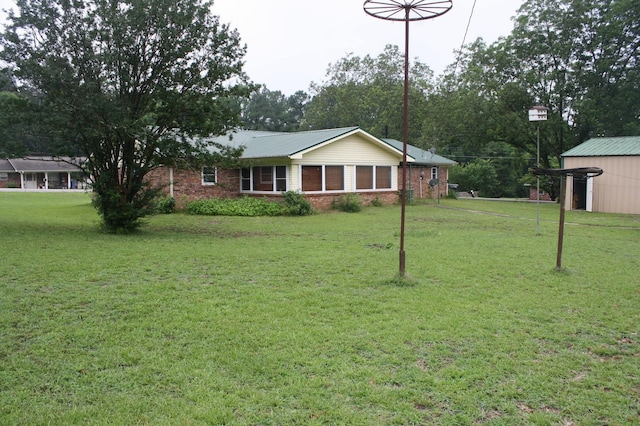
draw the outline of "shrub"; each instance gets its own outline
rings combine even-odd
[[[371,205],[375,207],[381,207],[385,204],[384,203],[379,197],[377,197],[371,201]]]
[[[176,202],[175,198],[168,196],[159,198],[156,202],[156,212],[162,214],[170,214],[174,212],[176,206]]]
[[[238,216],[277,216],[286,214],[288,209],[280,203],[272,202],[264,199],[249,197],[234,199],[221,199],[217,198],[201,200],[197,200],[187,203],[187,210],[188,214],[201,215]]]
[[[333,207],[342,211],[347,212],[357,212],[361,211],[362,205],[362,201],[360,195],[353,193],[341,195],[339,200],[333,202]]]
[[[288,214],[295,216],[302,216],[309,215],[313,213],[313,209],[311,203],[305,199],[304,194],[294,191],[283,192],[284,201],[288,209]]]

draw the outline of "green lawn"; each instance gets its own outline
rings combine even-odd
[[[536,234],[536,204],[471,200],[448,200],[407,207],[406,244],[407,280],[397,280],[400,207],[368,208],[356,214],[334,212],[304,217],[250,218],[189,216],[177,214],[152,217],[140,233],[126,236],[100,233],[97,216],[85,194],[0,193],[0,235],[3,241],[0,268],[0,424],[286,425],[290,424],[611,425],[640,424],[640,217],[567,212],[562,272],[555,271],[558,205],[541,205],[541,234]]]

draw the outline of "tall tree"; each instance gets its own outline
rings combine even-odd
[[[397,46],[387,45],[383,53],[374,58],[368,55],[362,58],[350,54],[328,67],[325,81],[320,84],[312,84],[312,98],[306,110],[306,125],[310,128],[324,128],[352,126],[357,125],[380,137],[402,138],[403,106],[404,57]],[[409,100],[410,106],[409,127],[410,142],[418,146],[421,142],[422,125],[426,104],[426,97],[432,88],[432,71],[425,65],[416,60],[411,66]]]
[[[238,155],[239,151],[220,147],[213,155],[200,137],[220,133],[239,124],[240,98],[250,95],[251,86],[242,70],[245,49],[240,43],[239,35],[211,13],[213,2],[205,0],[17,0],[18,13],[10,13],[6,30],[0,41],[2,48],[0,59],[8,63],[19,84],[36,90],[41,98],[40,117],[31,117],[46,125],[50,133],[58,142],[58,152],[86,157],[85,169],[93,178],[96,206],[107,230],[115,232],[134,230],[147,213],[155,191],[146,184],[145,176],[160,165],[181,161],[192,165],[203,161],[220,162]]]
[[[541,124],[540,152],[541,164],[547,167],[558,166],[561,153],[590,137],[601,135],[619,136],[640,133],[640,81],[638,62],[640,39],[640,0],[526,0],[518,11],[511,34],[488,46],[481,39],[465,47],[456,66],[450,68],[432,97],[424,128],[438,143],[464,151],[464,155],[481,153],[485,146],[493,142],[505,143],[535,159],[537,151],[536,125],[528,122],[527,110],[538,103],[549,108],[549,120]],[[557,187],[545,187],[553,194],[557,193]]]
[[[24,126],[16,124],[26,122],[25,114],[30,108],[29,101],[25,98],[11,92],[0,92],[0,158],[13,158],[22,156],[27,154],[27,146]]]
[[[280,91],[271,91],[266,86],[262,86],[260,90],[253,93],[243,107],[242,116],[243,125],[246,129],[253,130],[260,130],[290,132],[299,130],[304,118],[304,113],[306,102],[309,96],[303,91],[298,91],[294,94],[288,97]]]
[[[581,95],[577,101],[575,122],[580,140],[595,136],[620,136],[640,134],[640,30],[640,0],[585,0],[580,2],[574,1],[575,13],[582,18],[578,40],[579,54],[574,71]]]

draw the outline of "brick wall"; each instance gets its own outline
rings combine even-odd
[[[376,199],[387,205],[399,202],[399,196],[397,191],[386,191],[384,192],[359,192],[363,205],[369,205]],[[305,198],[312,203],[313,208],[319,210],[327,210],[331,208],[333,203],[338,201],[343,193],[335,193],[333,194],[306,194]]]
[[[240,175],[240,170],[228,170],[218,169],[218,185],[203,185],[200,171],[173,169],[173,176],[174,181],[173,190],[173,195],[176,200],[178,208],[184,208],[186,201],[211,198],[236,198],[242,196],[239,189]],[[385,204],[394,204],[399,202],[399,195],[397,191],[379,191],[375,192],[359,192],[364,206],[378,200]],[[306,194],[305,198],[310,201],[316,210],[326,210],[331,208],[333,202],[338,200],[343,193],[334,193],[332,194]],[[170,168],[164,167],[155,170],[148,175],[148,179],[153,185],[160,186],[165,194],[170,195]],[[419,168],[413,168],[415,197],[419,197],[418,185],[420,172]],[[428,198],[432,193],[427,180],[423,184],[423,198]],[[440,188],[443,194],[446,194],[446,183],[441,180]],[[267,196],[270,198],[281,199],[280,193]],[[425,168],[425,175],[430,177],[430,168]],[[265,197],[265,194],[255,194],[259,197]],[[437,193],[433,192],[433,197],[437,196]],[[442,173],[446,169],[440,169]]]
[[[440,197],[445,197],[448,193],[448,169],[444,167],[439,167],[439,184],[433,188],[428,184],[431,179],[431,167],[421,166],[412,166],[407,169],[407,187],[414,190],[414,199],[436,199],[438,196],[438,190],[440,193]],[[398,170],[398,182],[402,182],[402,169],[401,166]],[[424,172],[424,179],[420,179],[421,172]],[[399,185],[401,190],[402,185]]]
[[[540,189],[540,200],[545,201],[552,201],[551,198],[550,194],[542,189]],[[537,200],[536,194],[537,188],[532,186],[530,189],[529,196],[529,200]]]
[[[0,180],[0,188],[20,188],[21,182],[19,173],[15,173],[9,172],[7,174],[7,180]]]
[[[218,184],[212,185],[203,185],[201,171],[199,170],[177,169],[173,168],[173,196],[176,200],[178,208],[183,208],[186,202],[198,199],[217,198],[235,198],[239,196],[239,190],[240,170],[224,170],[219,168],[217,176],[218,180]],[[155,170],[147,175],[147,179],[155,186],[159,186],[166,195],[170,195],[170,170],[167,166]]]

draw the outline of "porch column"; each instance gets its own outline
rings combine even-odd
[[[21,189],[25,189],[24,172],[20,172],[20,179],[21,183],[20,187]]]
[[[44,184],[44,189],[47,190],[49,189],[49,181],[48,172],[44,172],[44,176],[45,176],[44,180],[45,186]]]
[[[173,167],[170,167],[169,170],[170,189],[170,197],[174,198],[174,172]]]

